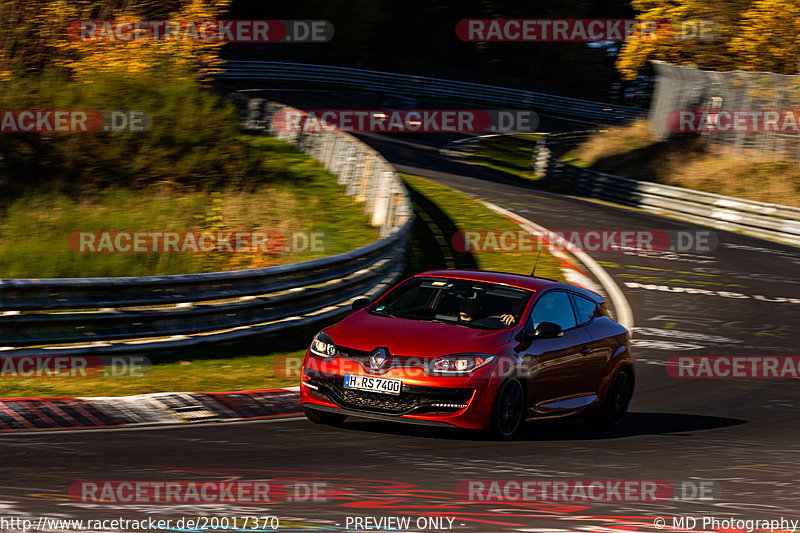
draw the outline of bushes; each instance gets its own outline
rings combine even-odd
[[[153,275],[238,269],[292,262],[351,250],[375,240],[376,233],[352,198],[345,196],[336,179],[317,162],[283,142],[262,134],[240,132],[237,112],[227,100],[189,80],[151,76],[136,78],[98,78],[92,84],[76,84],[53,79],[18,79],[2,86],[0,109],[81,110],[141,110],[151,114],[152,128],[144,132],[84,133],[0,133],[0,277],[75,277]],[[282,252],[278,254],[75,254],[67,246],[68,236],[75,231],[204,231],[212,223],[233,231],[323,232],[335,237],[324,251]]]
[[[160,78],[155,74],[135,79],[101,78],[90,84],[81,85],[52,79],[18,79],[8,84],[0,94],[0,109],[142,110],[150,114],[153,122],[148,132],[50,133],[0,133],[0,175],[5,176],[0,193],[18,195],[24,189],[36,187],[76,193],[117,185],[138,187],[155,183],[166,182],[201,188],[241,183],[258,171],[262,164],[245,142],[237,139],[237,113],[231,104],[190,80]]]

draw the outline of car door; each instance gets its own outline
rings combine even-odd
[[[526,328],[531,332],[542,321],[557,323],[564,331],[562,337],[527,340],[522,352],[523,364],[532,378],[529,390],[531,394],[532,407],[534,411],[545,412],[564,408],[556,403],[585,393],[582,381],[584,368],[584,356],[580,351],[589,349],[591,339],[585,329],[578,326],[568,292],[561,290],[551,290],[539,296],[530,315]]]
[[[597,327],[595,320],[602,317],[598,304],[590,299],[573,292],[569,293],[578,325],[586,332],[591,340],[588,351],[583,352],[583,371],[581,379],[581,388],[585,394],[596,394],[600,379],[611,357],[613,341],[605,336],[603,327]]]

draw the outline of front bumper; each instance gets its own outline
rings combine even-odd
[[[480,370],[478,376],[474,375],[462,377],[428,377],[422,380],[416,375],[412,378],[403,375],[402,369],[393,369],[381,377],[403,380],[402,392],[398,395],[385,394],[344,388],[344,374],[349,373],[364,374],[363,370],[351,366],[344,362],[333,360],[315,364],[318,368],[311,369],[304,365],[300,391],[300,404],[316,409],[375,419],[440,426],[453,426],[468,429],[484,429],[488,426],[494,394],[494,386],[490,378],[492,370],[488,368]]]
[[[421,425],[439,427],[459,427],[447,421],[400,417],[370,412],[361,411],[328,406],[329,405],[314,404],[313,408],[317,410],[342,414],[350,416],[355,416],[374,420],[392,422],[397,422],[417,425]]]

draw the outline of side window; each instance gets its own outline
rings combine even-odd
[[[570,294],[574,305],[575,313],[579,326],[587,323],[597,316],[597,304],[591,300],[575,294]]]
[[[530,321],[534,329],[540,322],[551,322],[557,324],[564,330],[577,326],[568,294],[561,291],[551,291],[542,295],[535,305],[532,312]]]

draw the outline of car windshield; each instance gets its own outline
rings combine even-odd
[[[417,320],[446,323],[478,329],[504,329],[517,325],[528,301],[532,295],[532,291],[515,288],[500,284],[457,279],[420,277],[413,278],[391,292],[373,306],[370,312],[375,315]]]

